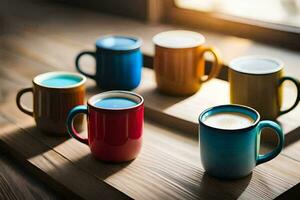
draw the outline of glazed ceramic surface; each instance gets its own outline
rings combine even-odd
[[[251,108],[239,105],[223,105],[206,109],[199,117],[199,135],[201,158],[204,169],[208,174],[219,178],[232,179],[240,178],[250,174],[255,166],[266,162],[276,157],[282,150],[284,143],[284,139],[282,129],[277,123],[268,120],[260,121],[260,116],[257,111]],[[253,119],[252,125],[243,128],[235,129],[225,129],[209,126],[205,124],[205,119],[219,113],[229,113],[238,113],[249,116]],[[263,155],[259,155],[260,138],[261,130],[265,128],[271,128],[278,137],[279,141],[275,149],[268,153]]]
[[[91,151],[95,158],[105,161],[118,162],[128,161],[137,157],[142,145],[143,126],[144,118],[144,101],[142,97],[134,93],[122,91],[109,91],[107,92],[101,93],[90,98],[87,106],[82,105],[76,107],[70,111],[67,122],[68,131],[71,136],[83,143],[89,145]],[[96,102],[102,99],[107,99],[110,98],[126,98],[137,103],[127,107],[121,106],[123,107],[108,108],[95,106]],[[80,113],[87,114],[88,124],[88,138],[82,138],[72,125],[73,118]]]
[[[141,43],[142,43],[140,39],[133,37],[125,36],[112,35],[99,38],[96,42],[96,51],[85,51],[80,53],[77,57],[75,62],[77,70],[84,75],[90,78],[95,80],[98,86],[99,87],[104,90],[131,90],[135,88],[139,85],[141,80],[142,60],[142,55],[140,49]],[[80,58],[84,55],[89,55],[95,58],[96,62],[96,73],[92,75],[85,72],[81,69],[79,62]]]
[[[186,95],[190,95],[198,91],[202,84],[212,78],[217,76],[222,65],[220,57],[217,51],[212,47],[208,47],[204,46],[205,38],[200,34],[195,32],[179,30],[174,31],[168,31],[157,34],[153,39],[155,45],[154,68],[157,86],[160,91],[167,94],[179,96]],[[211,53],[214,59],[213,65],[209,75],[205,77],[205,63],[204,54],[207,52]]]
[[[279,116],[293,110],[297,106],[300,93],[300,85],[298,80],[292,77],[284,76],[283,73],[283,63],[272,58],[257,56],[249,56],[236,59],[231,62],[229,66],[230,99],[230,102],[234,104],[242,104],[256,109],[260,114],[262,119],[275,119]],[[286,81],[290,81],[294,83],[297,89],[297,98],[294,103],[287,110],[282,110],[282,94],[283,90],[282,83]]]
[[[86,78],[80,74],[67,72],[50,72],[48,73],[40,74],[33,79],[33,87],[23,89],[19,91],[16,98],[17,104],[20,110],[27,114],[31,116],[35,119],[37,127],[42,130],[50,134],[57,134],[62,135],[67,133],[65,125],[67,115],[70,110],[75,106],[80,105],[84,103],[85,93],[85,85]],[[21,96],[27,92],[33,92],[33,110],[26,108],[21,102]],[[79,116],[74,123],[77,128],[81,129],[83,118]]]

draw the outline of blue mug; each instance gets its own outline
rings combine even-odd
[[[76,58],[75,62],[77,70],[84,75],[92,79],[94,79],[99,87],[104,90],[131,90],[137,87],[141,81],[142,61],[142,55],[140,49],[142,43],[140,39],[134,37],[113,35],[110,35],[99,38],[96,42],[96,52],[89,51],[85,51],[80,53]],[[84,55],[89,55],[95,58],[96,62],[96,72],[94,75],[84,72],[81,68],[79,62],[80,58]]]
[[[238,105],[223,105],[210,108],[201,113],[199,117],[199,131],[200,151],[202,163],[206,173],[217,178],[228,179],[235,179],[244,177],[250,174],[255,166],[269,161],[277,156],[281,151],[284,145],[284,136],[281,128],[277,123],[268,120],[260,121],[260,116],[257,111],[249,107]],[[260,139],[261,130],[265,128],[272,128],[278,137],[278,143],[275,149],[268,153],[263,155],[259,155]]]

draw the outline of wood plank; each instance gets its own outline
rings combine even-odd
[[[96,199],[101,198],[124,199],[128,199],[128,197],[122,193],[106,184],[100,181],[95,177],[89,175],[76,167],[62,156],[29,135],[2,115],[0,117],[2,121],[6,121],[5,126],[2,126],[0,132],[0,144],[7,150],[17,159],[26,162],[32,172],[38,174],[42,180],[47,181],[47,183],[57,190],[61,191],[67,198],[73,198],[77,199],[79,198]],[[59,143],[63,142],[65,139],[60,138],[55,142]],[[32,124],[33,120],[30,120],[30,124]]]
[[[4,200],[7,199],[13,200],[14,199],[61,199],[62,197],[55,191],[45,186],[45,184],[35,177],[30,174],[22,167],[17,164],[19,163],[14,162],[8,154],[0,150],[0,199]]]
[[[300,163],[281,155],[272,161],[257,167],[252,175],[244,179],[233,181],[221,181],[210,177],[205,174],[200,161],[198,143],[195,138],[189,138],[180,132],[168,129],[150,121],[146,121],[145,126],[143,150],[137,159],[131,162],[119,165],[103,163],[95,160],[91,157],[89,148],[73,139],[65,140],[61,143],[61,138],[50,137],[42,133],[32,126],[26,127],[28,120],[22,113],[13,112],[11,107],[10,112],[1,111],[5,116],[9,116],[11,120],[15,120],[19,127],[24,127],[24,137],[33,137],[48,148],[52,149],[63,157],[68,159],[73,164],[81,170],[104,181],[133,198],[142,199],[183,199],[187,198],[194,199],[223,197],[225,199],[239,198],[244,199],[272,199],[289,189],[300,181]],[[222,188],[217,195],[214,191],[215,187]],[[64,169],[66,165],[56,165]],[[29,160],[34,161],[35,157]]]

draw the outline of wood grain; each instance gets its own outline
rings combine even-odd
[[[95,177],[87,175],[86,173],[72,165],[67,159],[57,153],[47,146],[41,143],[34,138],[24,134],[24,130],[12,123],[3,116],[1,115],[2,119],[6,120],[5,126],[2,127],[0,131],[0,143],[2,147],[9,151],[12,156],[24,163],[26,167],[31,170],[31,172],[39,176],[41,180],[45,181],[54,188],[62,193],[66,198],[79,199],[85,198],[90,199],[104,198],[121,199],[128,199],[128,197],[119,191],[100,181]],[[55,142],[60,143],[66,139],[60,139]],[[90,184],[81,184],[84,182]]]
[[[18,166],[16,162],[12,161],[8,154],[0,150],[0,199],[4,200],[9,199],[61,199],[61,197],[54,191],[47,187],[40,181],[35,177],[33,178],[28,172],[24,170],[24,167]]]

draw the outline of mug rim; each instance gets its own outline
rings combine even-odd
[[[98,48],[113,51],[130,51],[135,50],[140,48],[143,42],[141,38],[133,35],[129,35],[113,34],[107,34],[98,38],[95,43],[96,48]],[[99,42],[111,37],[116,37],[125,38],[137,41],[135,43],[129,46],[129,48],[113,48],[104,46],[100,44],[99,43]]]
[[[243,131],[243,132],[253,128],[257,126],[257,125],[260,120],[260,114],[254,109],[250,107],[244,105],[236,104],[224,104],[222,105],[214,106],[206,109],[199,115],[198,120],[199,124],[208,128],[210,128],[218,131],[222,131],[228,133],[230,133],[238,131],[238,132]],[[248,126],[243,128],[233,129],[224,129],[216,127],[210,126],[204,123],[202,117],[207,113],[213,110],[219,109],[225,107],[230,107],[241,108],[245,110],[247,110],[254,113],[257,117],[257,118],[252,124]]]
[[[194,31],[179,29],[177,30],[171,30],[165,31],[158,33],[157,34],[153,36],[152,41],[154,44],[160,47],[172,49],[183,49],[194,48],[203,45],[205,42],[205,38],[201,33]],[[193,45],[181,47],[179,47],[168,45],[164,45],[159,41],[159,37],[160,37],[165,34],[171,33],[175,33],[176,32],[183,32],[195,35],[195,37],[198,37],[199,41]]]
[[[85,84],[86,80],[86,77],[78,73],[65,71],[51,71],[53,72],[48,72],[40,74],[34,77],[32,81],[35,84],[41,87],[51,89],[57,89],[61,90],[66,89],[70,89],[75,88],[84,84]],[[78,83],[67,86],[59,87],[53,86],[49,86],[42,84],[40,80],[39,79],[45,80],[47,76],[51,76],[52,75],[68,75],[76,77],[79,77],[81,79]]]
[[[88,99],[87,103],[89,107],[91,107],[94,109],[98,110],[113,111],[124,111],[134,109],[139,107],[144,104],[144,98],[140,95],[136,93],[128,91],[120,90],[112,90],[110,91],[102,92],[98,94],[94,95]],[[114,94],[113,97],[120,97],[120,93],[121,94],[124,94],[128,96],[133,96],[139,99],[141,101],[137,102],[132,98],[131,100],[135,101],[137,103],[136,105],[124,108],[110,108],[98,107],[94,105],[95,102],[100,100],[103,99],[108,98],[107,95],[109,95],[110,94]],[[106,96],[106,97],[99,98],[102,96]],[[118,93],[119,95],[117,95]],[[126,98],[125,96],[124,98]]]
[[[240,73],[252,75],[263,75],[272,74],[280,71],[283,69],[284,65],[282,60],[270,56],[260,55],[250,55],[246,56],[243,56],[235,58],[229,62],[228,67],[230,69]],[[256,71],[251,72],[247,70],[242,70],[236,69],[238,68],[233,66],[238,64],[236,63],[246,60],[255,60],[253,59],[260,60],[265,60],[270,61],[277,64],[278,66],[274,69],[267,71],[259,73],[260,72],[254,72]]]

